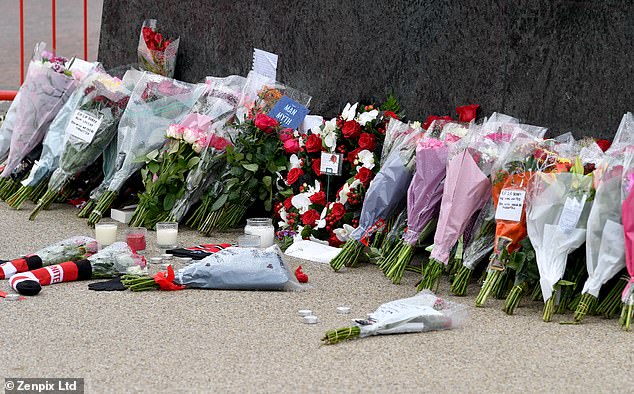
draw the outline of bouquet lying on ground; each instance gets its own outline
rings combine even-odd
[[[50,124],[76,87],[76,81],[68,67],[68,62],[65,58],[57,57],[45,51],[45,43],[38,43],[35,48],[33,57],[29,65],[26,77],[21,87],[19,100],[13,103],[9,111],[16,113],[7,116],[14,117],[14,121],[5,123],[2,128],[12,126],[10,151],[4,169],[0,175],[1,179],[9,177],[13,171],[28,153],[41,143]]]
[[[385,226],[386,222],[399,212],[405,201],[408,188],[412,179],[415,163],[415,153],[418,140],[422,137],[422,128],[414,128],[396,119],[391,119],[387,129],[400,130],[394,134],[399,136],[400,142],[391,144],[379,171],[368,187],[364,200],[359,221],[359,226],[351,233],[342,250],[331,262],[331,267],[337,272],[344,266],[352,266],[356,264],[364,247],[369,245],[370,238],[380,229]],[[386,145],[395,139],[386,138]]]
[[[620,322],[624,329],[629,331],[634,313],[634,147],[630,146],[626,151],[625,155],[622,185],[622,216],[625,244],[625,253],[626,265],[629,276],[629,280],[622,294],[622,300],[623,304]]]
[[[23,272],[60,263],[71,260],[81,259],[97,252],[97,241],[93,238],[82,236],[76,236],[50,245],[32,254],[0,264],[0,279],[8,278],[17,273]]]
[[[66,261],[59,264],[15,274],[9,280],[11,287],[21,295],[33,296],[38,294],[44,286],[57,283],[100,278],[108,278],[126,274],[130,268],[139,267],[145,267],[145,261],[143,257],[135,255],[125,242],[116,242],[111,245],[84,259]]]
[[[143,167],[144,160],[150,152],[162,146],[165,140],[165,131],[169,125],[179,122],[189,112],[204,90],[204,85],[193,85],[145,72],[140,78],[131,95],[127,106],[120,120],[117,135],[117,155],[114,175],[109,178],[105,178],[103,182],[107,189],[99,198],[88,220],[89,225],[93,225],[98,222],[114,201],[126,180]]]
[[[467,308],[463,305],[436,297],[431,291],[423,291],[413,297],[393,301],[383,304],[373,313],[369,314],[367,318],[355,320],[354,326],[328,331],[322,340],[325,344],[335,344],[346,340],[366,337],[374,335],[409,333],[452,329],[462,327],[468,316]]]
[[[135,227],[154,228],[155,224],[168,218],[177,201],[181,202],[186,191],[185,184],[190,174],[198,169],[202,159],[205,158],[205,171],[218,171],[226,148],[231,143],[224,131],[231,129],[222,127],[234,113],[237,102],[226,102],[226,92],[213,88],[210,84],[206,84],[206,90],[199,98],[192,110],[180,123],[171,125],[167,128],[165,143],[161,148],[150,152],[145,158],[145,167],[141,172],[145,189],[139,196],[139,203],[128,225]]]
[[[157,21],[153,19],[149,19],[144,21],[141,31],[137,52],[141,69],[157,74],[172,78],[174,74],[176,59],[179,43],[179,38],[175,39],[166,39],[157,29]]]
[[[543,317],[543,321],[551,321],[555,305],[555,293],[559,287],[568,283],[561,280],[564,274],[568,254],[576,249],[584,243],[586,236],[586,225],[594,193],[592,185],[592,175],[585,175],[581,160],[577,158],[574,167],[568,172],[539,173],[535,175],[531,190],[528,194],[526,213],[528,234],[535,251],[540,277],[540,287],[545,304]]]
[[[72,111],[64,128],[64,140],[58,166],[51,176],[48,182],[48,188],[30,215],[32,221],[42,209],[47,209],[55,200],[60,192],[71,179],[94,163],[115,137],[120,120],[129,100],[130,93],[120,80],[99,69],[85,78],[80,87],[81,95],[76,106]]]

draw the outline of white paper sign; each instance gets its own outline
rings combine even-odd
[[[334,175],[336,176],[341,175],[342,167],[342,162],[343,158],[342,154],[322,152],[321,154],[320,167],[320,173],[326,175]]]
[[[517,222],[520,222],[526,193],[524,190],[519,190],[510,188],[512,189],[503,189],[500,194],[496,211],[495,218],[497,220],[505,220]]]
[[[277,69],[278,55],[258,49],[254,48],[252,70],[257,73],[272,79],[276,80]]]
[[[76,110],[68,125],[68,132],[73,136],[87,143],[91,143],[102,121],[102,117],[98,118],[87,112],[80,110]]]
[[[576,228],[585,204],[587,196],[584,194],[581,200],[574,198],[567,197],[559,221],[559,227],[562,232],[566,234],[570,233]]]

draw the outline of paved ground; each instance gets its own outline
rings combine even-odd
[[[540,322],[541,304],[535,303],[519,308],[516,316],[509,317],[500,312],[500,301],[493,301],[486,309],[471,308],[471,318],[463,329],[442,332],[375,337],[320,348],[320,338],[326,330],[346,325],[349,319],[334,312],[338,305],[352,306],[352,317],[362,317],[385,301],[412,295],[415,275],[408,275],[401,286],[392,285],[371,265],[337,274],[324,265],[287,259],[293,267],[302,263],[314,288],[302,293],[252,292],[188,290],[174,293],[97,293],[87,290],[86,283],[59,284],[47,287],[40,295],[21,302],[0,301],[0,326],[3,360],[0,364],[0,377],[85,377],[89,392],[324,392],[388,392],[612,392],[632,389],[629,377],[634,372],[633,333],[623,333],[616,322],[589,317],[584,325],[574,326]],[[74,208],[58,206],[29,223],[26,211],[15,212],[0,203],[0,257],[9,258],[67,236],[91,233],[83,221],[74,217]],[[203,238],[188,230],[181,236],[182,243],[235,240],[237,232]],[[295,311],[306,308],[316,311],[322,321],[309,327],[301,322]],[[473,306],[472,296],[457,300]],[[9,290],[5,281],[0,289]],[[446,285],[439,293],[447,294]]]
[[[0,89],[17,89],[20,83],[19,50],[19,0],[0,0],[0,55]],[[83,0],[56,0],[56,9],[57,53],[65,57],[77,56],[83,58]],[[35,43],[39,41],[47,42],[50,49],[52,38],[51,17],[52,9],[50,0],[24,0],[25,67],[28,63]],[[88,32],[89,60],[96,60],[98,45],[103,0],[88,0]]]

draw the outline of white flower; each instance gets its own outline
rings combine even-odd
[[[342,242],[346,242],[354,229],[353,227],[347,224],[343,224],[343,228],[336,229],[332,231],[336,236],[338,240]]]
[[[330,120],[325,122],[322,129],[321,133],[324,134],[334,133],[337,129],[336,118],[334,118]]]
[[[198,133],[195,131],[189,128],[188,128],[184,130],[183,139],[189,144],[194,144],[198,138]]]
[[[331,132],[327,134],[326,134],[324,138],[324,143],[326,146],[330,151],[332,154],[335,150],[337,142],[337,137],[335,132]]]
[[[175,129],[176,128],[175,125],[171,125],[167,128],[166,132],[166,136],[169,138],[176,138]]]
[[[378,110],[374,110],[362,113],[358,116],[358,122],[361,126],[365,126],[367,123],[376,119],[378,115]]]
[[[411,125],[412,128],[416,130],[420,130],[422,127],[422,125],[420,121],[414,121]]]
[[[296,154],[292,154],[289,160],[290,162],[290,169],[296,168],[300,168],[301,166],[301,161],[297,155]]]
[[[296,232],[296,233],[293,238],[293,242],[303,241],[302,235],[303,229],[305,227],[301,226],[298,226]]]
[[[192,145],[192,150],[193,148],[194,152],[199,153],[205,148],[205,141],[198,140]]]
[[[341,118],[345,121],[353,120],[355,118],[358,104],[358,102],[351,106],[351,104],[347,103],[343,110],[341,114]]]
[[[347,196],[350,190],[350,187],[348,183],[346,182],[343,186],[339,193],[338,200],[340,203],[345,205],[346,204],[348,200],[348,196]]]
[[[357,156],[360,163],[362,163],[362,167],[365,167],[371,170],[373,169],[375,165],[374,154],[368,150],[364,149],[365,150],[360,151]],[[357,172],[358,170],[361,167],[357,167]]]
[[[327,208],[325,207],[322,211],[321,215],[320,216],[320,220],[318,221],[317,222],[316,228],[319,229],[326,227],[326,222],[325,218],[327,213]]]
[[[307,193],[300,193],[300,194],[293,196],[291,200],[292,205],[298,210],[300,214],[303,214],[309,210],[309,206],[311,205],[311,202],[309,198],[306,194]]]
[[[309,197],[320,191],[320,182],[317,180],[315,180],[315,186],[308,186],[308,190],[303,194],[305,194]]]
[[[362,185],[362,182],[360,180],[356,179],[355,178],[351,184],[350,182],[349,189],[352,190],[361,185]]]

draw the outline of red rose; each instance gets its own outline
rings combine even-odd
[[[339,203],[334,203],[331,209],[330,213],[336,221],[340,220],[344,216],[345,212],[345,208],[343,204]]]
[[[340,241],[337,237],[336,234],[332,233],[329,238],[328,241],[330,246],[334,247],[338,247],[340,246],[345,242]]]
[[[230,144],[228,140],[222,137],[214,136],[213,136],[211,140],[209,145],[211,146],[215,149],[221,151],[225,150],[228,145]]]
[[[279,125],[278,121],[271,117],[267,115],[262,113],[258,113],[255,119],[255,126],[262,131],[268,134],[272,133],[277,126]]]
[[[366,149],[370,151],[374,150],[376,146],[376,141],[374,135],[367,133],[362,133],[359,139],[358,144],[361,149]]]
[[[289,128],[284,128],[286,129],[282,129],[279,133],[279,137],[282,142],[285,142],[293,138],[293,130]]]
[[[596,142],[603,152],[607,151],[610,147],[611,146],[611,142],[609,140],[603,139],[597,139]]]
[[[314,226],[317,221],[320,220],[320,215],[316,210],[312,209],[310,209],[301,216],[302,222],[305,226]]]
[[[294,184],[304,173],[302,169],[300,168],[293,168],[288,172],[287,179],[287,183],[290,185]]]
[[[384,114],[384,118],[391,118],[399,120],[399,118],[397,114],[392,111],[385,111]]]
[[[342,132],[345,138],[354,138],[358,137],[361,131],[361,127],[359,123],[354,120],[350,120],[345,122],[342,128]]]
[[[312,162],[311,166],[313,171],[317,176],[321,176],[320,167],[321,160],[319,159],[314,159]]]
[[[427,130],[431,124],[435,121],[439,120],[446,121],[452,121],[452,118],[449,116],[444,116],[430,115],[422,125],[423,129]]]
[[[321,151],[322,145],[322,141],[320,137],[314,134],[310,134],[312,135],[309,135],[305,143],[306,151],[312,153]]]
[[[470,104],[472,105],[467,105],[458,107],[457,106],[456,111],[459,117],[459,121],[462,122],[469,122],[474,119],[476,118],[476,113],[478,108],[480,107],[479,104]]]
[[[358,153],[363,149],[358,148],[352,151],[347,154],[347,161],[351,163],[353,163],[357,158]]]
[[[326,204],[326,196],[324,192],[323,191],[319,191],[311,196],[309,199],[310,199],[311,203],[323,206],[327,205]]]
[[[299,143],[297,139],[290,139],[284,142],[284,149],[287,154],[295,154],[299,152],[300,148]]]
[[[357,179],[362,182],[366,187],[369,182],[370,182],[372,175],[372,171],[365,167],[361,167],[358,172],[355,176],[355,179]]]
[[[292,203],[292,199],[293,198],[289,197],[283,202],[283,204],[287,212],[289,212],[292,207],[293,207]]]

